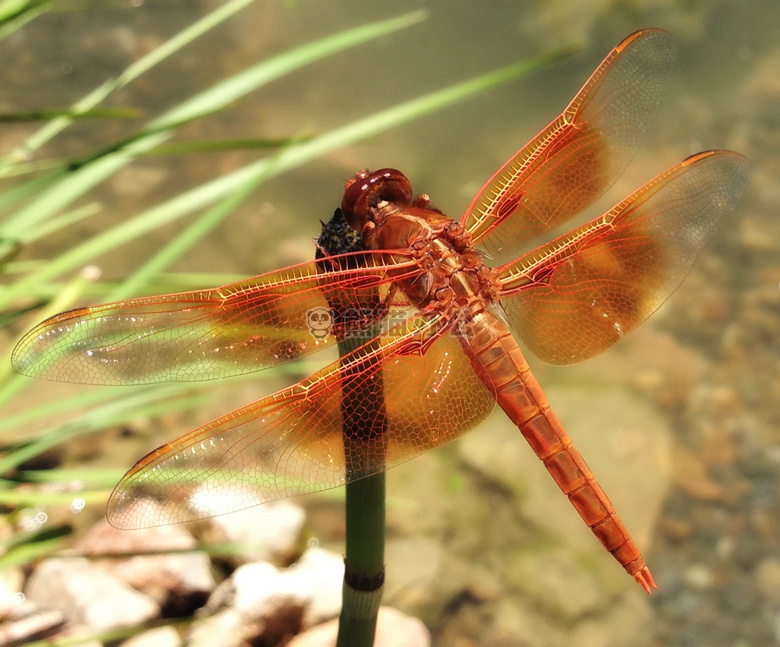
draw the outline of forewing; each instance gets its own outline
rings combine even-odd
[[[405,266],[401,253],[362,253],[346,255],[365,267],[321,272],[322,264],[341,257],[301,264],[214,289],[142,298],[72,310],[46,320],[27,333],[13,351],[12,362],[17,371],[29,376],[69,382],[96,384],[141,384],[175,381],[201,381],[243,374],[302,357],[333,343],[340,324],[334,321],[332,329],[314,330],[308,315],[313,311],[327,313],[333,302],[350,315],[349,328],[360,333],[385,316],[387,307],[405,307],[398,294],[390,295],[388,269],[393,268],[394,278],[403,274]],[[407,267],[412,274],[417,270],[412,262]]]
[[[563,113],[509,160],[480,190],[460,221],[489,254],[500,261],[507,261],[518,254],[518,244],[565,222],[594,202],[621,174],[634,154],[649,123],[659,106],[665,78],[674,58],[674,48],[669,34],[661,30],[647,29],[629,36],[610,53],[588,80]]]
[[[502,303],[511,324],[521,339],[538,357],[552,364],[576,363],[606,350],[652,314],[681,283],[723,216],[734,210],[747,182],[750,165],[744,157],[727,151],[709,151],[689,158],[654,179],[601,217],[500,269],[503,288]]]
[[[456,339],[443,332],[442,320],[417,317],[378,337],[328,367],[297,384],[218,419],[147,455],[126,474],[114,491],[108,503],[108,520],[119,528],[136,528],[182,522],[232,512],[279,498],[327,489],[379,472],[454,439],[486,417],[495,403],[493,395],[476,374]],[[364,407],[353,407],[352,418],[346,426],[342,413],[344,401],[363,400]],[[349,436],[345,453],[345,433]]]

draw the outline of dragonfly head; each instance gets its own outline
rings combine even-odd
[[[379,203],[385,201],[399,204],[406,206],[412,202],[412,193],[409,181],[404,174],[395,169],[386,168],[371,172],[366,170],[358,172],[355,177],[347,181],[341,207],[347,223],[354,229],[359,232],[363,230],[364,225],[372,220],[371,209],[376,207]]]

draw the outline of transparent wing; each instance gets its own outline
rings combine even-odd
[[[390,330],[388,334],[374,339],[328,367],[293,386],[218,419],[145,456],[126,474],[109,498],[108,521],[119,528],[136,528],[182,522],[231,512],[279,498],[331,488],[393,466],[458,437],[488,415],[495,403],[493,394],[478,377],[456,339],[443,332],[443,322],[435,316],[427,319],[417,317]],[[344,405],[351,402],[352,415],[345,431]]]
[[[604,351],[637,326],[658,308],[681,283],[723,216],[733,211],[745,188],[749,174],[749,163],[743,156],[727,151],[710,151],[693,156],[666,171],[600,217],[499,270],[503,287],[501,299],[509,322],[523,342],[540,358],[552,364],[576,363]]]
[[[661,30],[647,29],[633,34],[620,43],[598,67],[563,113],[501,167],[477,194],[460,221],[489,254],[503,263],[518,255],[518,244],[565,222],[594,202],[620,176],[637,149],[644,133],[659,105],[666,76],[675,55],[670,35]]]
[[[406,307],[399,294],[389,292],[390,283],[407,269],[411,274],[417,271],[413,263],[404,264],[402,253],[367,252],[331,257],[326,260],[301,264],[214,289],[142,298],[72,310],[43,321],[25,335],[13,351],[12,362],[17,371],[26,375],[60,381],[94,384],[142,384],[173,381],[201,381],[248,373],[301,357],[329,345],[349,326],[356,331],[364,330],[386,315],[388,308]],[[364,267],[323,272],[322,263],[357,257]],[[350,320],[327,322],[327,315],[335,302]],[[325,320],[312,321],[312,312],[323,316]],[[386,273],[392,267],[393,279]]]

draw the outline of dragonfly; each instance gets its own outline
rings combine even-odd
[[[108,500],[107,517],[116,528],[133,528],[178,523],[231,512],[284,497],[331,488],[380,472],[451,441],[477,425],[499,404],[597,538],[648,594],[658,585],[617,512],[550,407],[518,344],[554,366],[574,364],[605,351],[644,321],[677,289],[722,218],[734,210],[748,180],[749,162],[736,152],[712,150],[696,154],[669,168],[602,215],[524,254],[520,248],[532,238],[551,232],[593,204],[625,170],[660,102],[663,85],[675,55],[673,40],[664,30],[646,29],[630,35],[609,53],[563,112],[512,157],[483,186],[457,222],[433,207],[429,195],[413,193],[408,179],[398,170],[361,171],[346,182],[339,214],[359,244],[356,251],[319,253],[320,258],[218,288],[134,299],[72,310],[45,320],[22,337],[11,357],[18,372],[40,378],[105,386],[222,379],[278,365],[348,340],[353,349],[300,382],[209,422],[141,458],[120,481]],[[358,396],[363,399],[346,417],[343,401]],[[356,432],[345,443],[345,426]]]

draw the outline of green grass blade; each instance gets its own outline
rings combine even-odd
[[[49,188],[39,197],[7,219],[2,228],[2,235],[13,240],[26,242],[32,231],[39,223],[56,214],[98,184],[128,164],[136,157],[169,138],[173,133],[163,132],[140,139],[119,150],[105,155],[74,172],[57,173],[62,179]]]
[[[298,137],[294,138],[253,138],[205,140],[178,142],[161,145],[146,154],[148,156],[177,155],[186,154],[220,152],[242,150],[261,150],[288,146],[297,141],[309,139],[313,137]]]
[[[69,505],[76,497],[81,498],[90,504],[106,500],[107,491],[111,489],[115,482],[97,490],[77,489],[63,492],[36,490],[0,490],[0,505],[4,505],[20,507],[32,507],[44,505]],[[116,479],[121,478],[121,473]],[[63,482],[61,479],[56,482]]]
[[[80,467],[71,469],[63,468],[40,470],[25,470],[18,475],[18,480],[27,483],[38,483],[45,484],[49,483],[78,482],[93,489],[113,487],[124,473],[125,469],[106,469],[86,467]],[[16,485],[10,481],[8,485]]]
[[[248,198],[271,174],[273,165],[267,168],[265,173],[248,178],[246,182],[209,209],[136,271],[116,290],[108,297],[108,301],[118,301],[138,293],[145,284],[181,257],[194,245],[203,238],[229,214]]]
[[[140,119],[143,115],[140,110],[130,107],[102,107],[80,112],[70,109],[47,109],[10,113],[0,113],[0,123],[11,123],[35,121],[47,121],[57,117],[63,117],[74,120],[101,119]]]
[[[40,195],[51,187],[55,185],[67,176],[67,171],[63,168],[58,168],[46,174],[32,179],[20,185],[0,192],[0,211],[5,211],[17,204]]]
[[[72,111],[77,114],[91,110],[115,91],[124,87],[161,62],[253,2],[255,0],[229,0],[203,18],[193,23],[173,37],[169,39],[134,63],[118,76],[104,83],[77,102],[72,107]],[[29,153],[37,150],[73,122],[71,117],[61,117],[51,122],[29,137],[5,160],[5,164],[12,164],[16,160],[26,158]],[[0,163],[0,178],[4,164]]]
[[[14,240],[25,241],[29,231],[40,222],[51,216],[132,161],[135,157],[150,150],[172,136],[174,127],[183,123],[220,110],[237,99],[282,76],[325,57],[414,24],[424,17],[424,12],[417,11],[403,16],[358,27],[307,44],[263,62],[211,87],[150,122],[147,128],[127,145],[112,151],[71,173],[49,189],[39,198],[9,218],[3,225],[2,236]]]
[[[0,41],[16,31],[50,8],[54,4],[54,0],[6,0],[0,4]]]
[[[60,526],[56,528],[48,528],[44,531],[33,533],[21,533],[14,537],[14,545],[8,548],[0,557],[0,571],[30,563],[35,560],[44,557],[66,547],[65,541],[71,533],[71,529],[66,526]],[[3,495],[15,493],[0,491],[0,504],[13,505],[13,501],[3,501]],[[74,496],[71,494],[71,501]]]
[[[62,159],[54,158],[41,159],[16,163],[13,167],[8,167],[2,175],[6,178],[42,173],[48,171],[52,171],[63,168],[67,165]],[[3,201],[3,205],[13,204],[13,202],[9,202],[6,197]],[[0,206],[1,209],[6,207]]]
[[[81,206],[71,211],[55,217],[37,227],[27,240],[27,242],[33,242],[56,233],[103,211],[103,203],[93,202]]]
[[[172,387],[155,387],[135,391],[131,394],[116,399],[88,411],[76,421],[43,431],[35,438],[0,458],[0,474],[8,472],[34,457],[56,446],[80,436],[93,433],[109,427],[126,423],[139,415],[154,416],[177,410],[189,409],[204,404],[203,392],[196,395],[187,395],[194,390],[191,385]]]
[[[360,44],[370,41],[416,24],[426,17],[426,11],[416,11],[391,19],[367,24],[312,42],[270,59],[237,74],[217,84],[207,91],[173,109],[150,124],[151,128],[162,128],[190,121],[200,116],[216,112],[252,91],[307,65]]]
[[[71,281],[67,285],[48,306],[42,314],[47,317],[68,309],[78,299],[87,285],[98,278],[100,272],[93,266],[82,269],[81,273]],[[18,374],[14,374],[9,360],[13,345],[9,345],[0,352],[0,385],[0,407],[8,402],[30,382],[29,378]]]
[[[295,168],[346,145],[378,134],[396,126],[458,102],[550,64],[568,54],[571,50],[565,49],[517,63],[425,95],[357,121],[282,151],[278,156],[252,163],[232,173],[206,183],[152,208],[125,222],[73,248],[39,270],[5,289],[0,295],[0,309],[26,293],[35,284],[48,282],[64,273],[80,266],[126,242],[210,204],[258,177],[272,177]]]
[[[0,442],[9,444],[17,433],[17,429],[31,425],[39,420],[54,419],[60,419],[70,411],[82,409],[86,410],[126,395],[127,391],[121,394],[110,388],[84,391],[80,393],[42,402],[34,407],[0,418]],[[12,429],[12,434],[2,434],[6,429]]]

